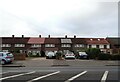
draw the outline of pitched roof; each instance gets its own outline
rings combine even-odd
[[[113,37],[108,37],[107,39],[109,43],[116,45],[120,45],[120,37],[115,37],[111,38]]]
[[[73,38],[71,39],[73,43],[74,44],[86,44],[86,42],[84,38]]]
[[[57,38],[45,38],[45,44],[60,44],[60,40]]]
[[[19,43],[17,44],[22,43],[24,44],[28,42],[29,38],[25,38],[17,37],[11,38],[13,37],[2,37],[2,43],[5,44],[3,43],[10,44],[14,44]]]
[[[89,44],[109,44],[109,43],[106,39],[102,38],[86,38],[86,43]]]
[[[9,37],[2,37],[2,43],[5,44],[3,43],[10,44],[14,43],[14,42],[13,38]]]
[[[43,44],[45,40],[45,38],[31,38],[28,40],[28,44]]]
[[[72,43],[71,39],[61,39],[61,43]]]

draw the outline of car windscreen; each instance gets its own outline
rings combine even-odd
[[[12,53],[8,53],[5,55],[12,57],[13,57],[13,54]]]

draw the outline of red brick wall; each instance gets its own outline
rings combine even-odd
[[[26,56],[26,54],[24,53],[13,53],[14,57],[14,60],[25,60]]]

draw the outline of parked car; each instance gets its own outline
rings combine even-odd
[[[46,54],[46,59],[51,58],[56,58],[56,54],[53,52],[51,51]]]
[[[82,59],[88,59],[88,54],[85,53],[87,52],[79,52],[79,58]]]
[[[8,52],[0,52],[0,64],[4,65],[4,64],[8,63],[12,63],[14,61],[14,57],[12,53]]]
[[[67,52],[65,55],[65,59],[75,59],[75,56],[73,52]]]

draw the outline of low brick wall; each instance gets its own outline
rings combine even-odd
[[[13,53],[14,57],[14,60],[25,60],[26,58],[26,54],[24,53]]]

